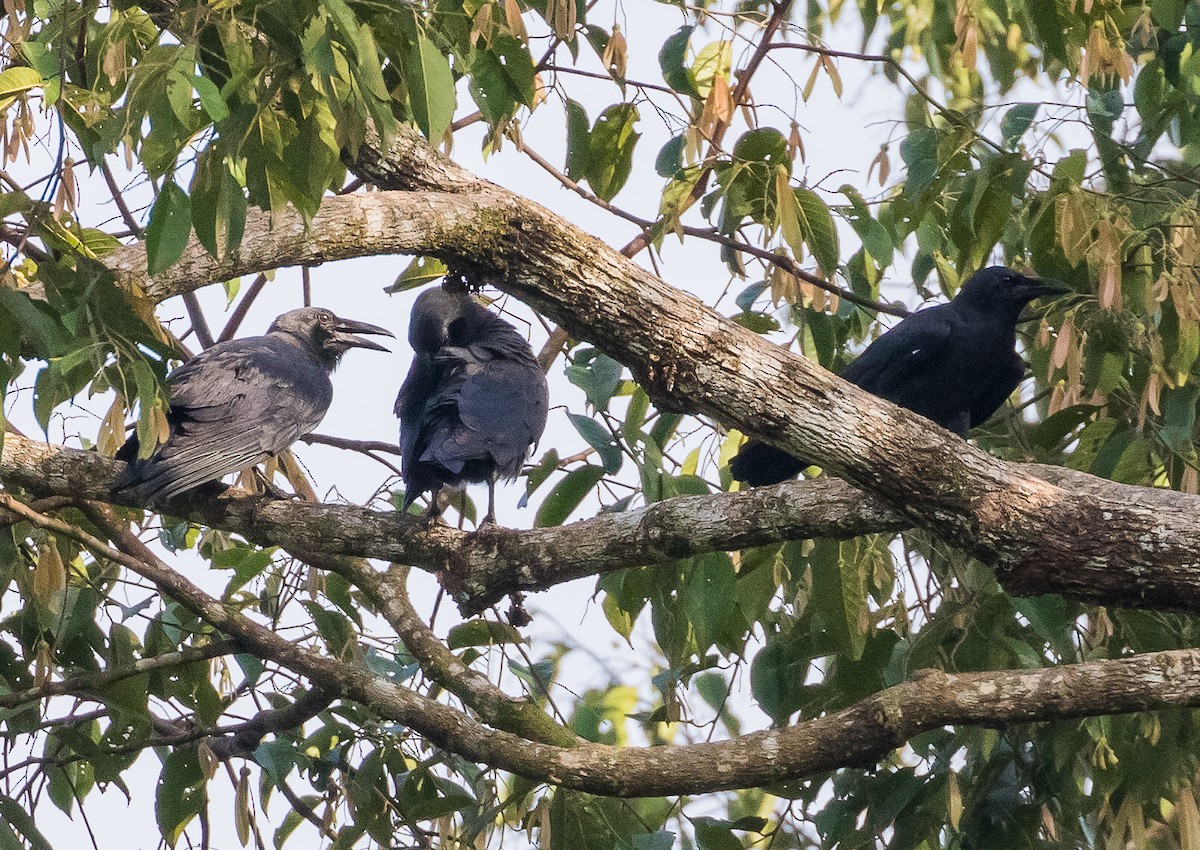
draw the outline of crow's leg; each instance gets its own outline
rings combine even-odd
[[[495,509],[494,498],[495,500],[495,488],[498,476],[497,472],[492,472],[488,478],[488,511],[480,525],[492,525],[496,524]]]

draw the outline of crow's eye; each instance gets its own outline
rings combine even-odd
[[[1013,287],[1017,282],[1017,278],[1012,275],[1006,275],[1002,281],[1003,285],[1007,287]]]
[[[319,315],[319,321],[321,325],[327,327],[333,325],[334,318],[332,314],[323,310]]]

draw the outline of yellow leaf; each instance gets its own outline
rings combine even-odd
[[[551,0],[547,4],[546,12],[547,22],[556,36],[563,41],[568,42],[574,39],[577,10],[575,0]]]
[[[1074,340],[1074,330],[1073,326],[1074,312],[1067,315],[1058,333],[1058,337],[1051,355],[1052,369],[1060,369],[1065,365],[1068,353]]]
[[[170,427],[164,411],[161,407],[155,407],[152,412],[153,417],[157,432],[157,443],[160,445],[166,443],[170,436]]]
[[[803,163],[806,159],[805,150],[800,132],[798,122],[792,121],[788,142],[788,150],[789,158],[794,161],[798,155]]]
[[[1093,219],[1081,192],[1074,190],[1059,196],[1056,200],[1055,213],[1056,233],[1065,257],[1072,265],[1076,265],[1084,259],[1092,241]]]
[[[203,774],[210,780],[214,778],[220,765],[220,761],[213,752],[210,744],[205,740],[201,740],[197,749],[198,762]]]
[[[39,546],[38,559],[33,575],[31,591],[35,602],[44,609],[52,611],[62,606],[59,596],[66,588],[66,570],[55,540],[51,537]]]
[[[1190,786],[1184,786],[1179,793],[1179,798],[1176,802],[1175,808],[1178,818],[1179,838],[1181,850],[1200,850],[1200,816],[1193,790]]]
[[[805,291],[806,284],[781,267],[777,265],[772,267],[769,279],[772,303],[778,304],[782,301],[790,305],[795,304],[801,291]]]
[[[955,774],[951,772],[948,776],[948,816],[950,824],[953,829],[957,830],[963,810],[963,803],[960,789]]]
[[[117,395],[104,418],[100,427],[96,442],[98,453],[111,458],[124,442],[125,434],[124,424],[125,410],[123,398]]]
[[[277,456],[280,467],[296,494],[306,501],[317,502],[317,497],[306,475],[290,450],[286,450]]]
[[[836,96],[841,99],[843,92],[843,84],[840,75],[832,58],[823,54],[820,58],[820,63],[830,78],[833,89]]]
[[[819,61],[813,67],[811,72],[802,90],[802,98],[806,103],[813,92],[818,75],[821,65]]]
[[[698,91],[701,97],[707,98],[710,90],[716,79],[724,79],[728,84],[728,78],[732,68],[732,42],[723,40],[708,44],[698,52],[697,56],[692,68]]]
[[[611,72],[616,78],[625,79],[627,67],[627,43],[619,25],[614,24],[612,32],[602,56],[602,62],[605,68]]]

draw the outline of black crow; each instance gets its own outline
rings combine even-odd
[[[137,459],[139,445],[135,433],[115,456],[130,463],[112,486],[114,491],[126,491],[142,504],[159,502],[231,472],[257,464],[286,449],[320,423],[333,397],[330,375],[349,347],[389,350],[355,333],[393,335],[378,326],[339,318],[327,309],[307,307],[286,312],[273,321],[266,335],[218,343],[175,369],[168,378],[170,404],[167,416],[170,437],[147,458]]]
[[[439,287],[422,292],[413,305],[408,336],[414,352],[413,363],[396,399],[395,410],[401,424],[402,471],[405,488],[405,510],[424,492],[432,492],[430,516],[437,516],[437,492],[445,485],[458,486],[465,482],[488,482],[488,511],[483,523],[495,523],[494,492],[497,479],[515,477],[545,428],[548,410],[548,382],[528,342],[508,323],[482,306],[467,291],[452,291]]]
[[[985,268],[970,277],[952,301],[913,313],[877,339],[840,373],[842,378],[871,393],[913,411],[965,438],[970,428],[982,424],[1007,400],[1025,376],[1026,366],[1015,350],[1016,326],[1024,306],[1039,297],[1068,291],[1057,282],[1027,277],[1003,266]],[[754,486],[781,482],[797,474],[810,463],[757,440],[749,440],[729,464],[732,477]]]

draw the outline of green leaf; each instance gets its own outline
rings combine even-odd
[[[591,349],[576,355],[575,362],[565,370],[571,383],[583,389],[590,403],[598,410],[606,410],[619,385],[623,368],[620,363],[604,354]],[[586,359],[586,363],[579,362]]]
[[[611,200],[625,184],[631,172],[634,148],[640,136],[633,128],[640,117],[636,105],[628,103],[610,105],[599,117],[591,131],[589,144],[590,162],[587,171],[588,182],[595,193],[604,200]]]
[[[33,819],[24,806],[12,798],[5,796],[0,796],[0,824],[5,824],[19,833],[31,850],[54,850],[53,845],[38,829]]]
[[[805,690],[804,684],[810,662],[808,657],[797,652],[795,646],[784,637],[774,636],[755,656],[751,666],[750,682],[752,695],[762,710],[778,725],[785,724],[789,716],[799,709],[803,701]]]
[[[228,569],[234,572],[223,594],[226,599],[253,579],[260,575],[271,563],[274,549],[262,549],[249,545],[236,545],[223,550],[215,551],[211,559],[211,566],[216,569]]]
[[[221,259],[239,247],[243,236],[247,209],[245,190],[229,170],[217,145],[210,145],[199,159],[191,187],[191,210],[192,224],[198,240],[212,256]]]
[[[623,460],[623,454],[619,445],[612,434],[605,426],[593,419],[579,414],[568,413],[568,417],[578,432],[596,451],[603,463],[604,471],[610,474],[614,474],[620,470]]]
[[[296,765],[298,760],[303,758],[293,742],[283,738],[277,738],[260,744],[254,753],[254,761],[266,774],[275,785],[279,785],[283,783],[290,772]]]
[[[908,171],[903,193],[906,198],[914,198],[922,193],[929,186],[937,172],[938,166],[938,143],[937,134],[933,129],[926,127],[913,128],[901,144],[901,154]]]
[[[0,73],[0,110],[6,109],[16,101],[17,95],[29,90],[43,85],[43,79],[41,74],[33,68],[21,66],[8,68]]]
[[[566,103],[567,133],[567,144],[566,167],[568,177],[577,182],[584,180],[591,166],[590,125],[586,109],[576,101],[568,99]]]
[[[700,98],[708,97],[714,80],[719,77],[727,79],[732,67],[732,41],[722,39],[705,45],[698,53],[692,67],[692,76],[696,83],[696,90]]]
[[[536,70],[528,51],[521,42],[507,35],[495,35],[491,42],[491,50],[476,50],[471,63],[469,89],[482,114],[491,126],[499,126],[512,117],[518,104],[528,105],[532,102],[535,91],[534,81]]]
[[[279,850],[300,824],[305,822],[304,816],[297,810],[291,809],[285,815],[281,824],[273,834],[272,840],[275,850]],[[322,802],[323,798],[316,795],[306,795],[300,798],[311,808],[315,809]]]
[[[656,158],[655,167],[656,173],[663,178],[674,178],[683,168],[683,154],[686,142],[685,135],[678,135],[670,139],[660,150]]]
[[[1067,21],[1060,10],[1057,0],[1027,0],[1023,4],[1033,25],[1034,31],[1047,56],[1055,60],[1064,67],[1070,67],[1070,63],[1065,36],[1067,29]]]
[[[164,760],[156,791],[155,813],[160,832],[169,846],[174,846],[189,821],[201,812],[206,800],[204,775],[200,767],[196,749],[192,747],[181,747],[170,752]]]
[[[1021,103],[1015,105],[1005,113],[1000,126],[1003,143],[1007,148],[1014,145],[1032,125],[1041,106],[1041,103]]]
[[[743,850],[742,842],[733,835],[728,821],[720,820],[705,816],[696,818],[692,821],[695,832],[698,847],[702,850]]]
[[[415,122],[427,138],[436,143],[441,140],[450,124],[455,110],[455,91],[453,75],[447,57],[440,52],[431,40],[418,32],[416,42],[408,55],[405,67],[411,107]]]
[[[153,276],[168,268],[180,259],[185,248],[192,229],[190,197],[172,180],[164,184],[154,203],[145,236],[148,274]]]
[[[851,211],[842,211],[843,216],[847,219],[861,240],[866,253],[883,267],[889,265],[894,255],[895,247],[893,239],[886,226],[871,214],[870,210],[861,194],[852,186],[845,184],[839,190],[851,201]]]
[[[230,111],[219,90],[212,80],[204,76],[194,76],[191,82],[198,95],[202,107],[214,123],[219,123],[229,117]]]
[[[407,291],[427,284],[445,276],[448,271],[446,264],[439,259],[431,257],[415,257],[409,264],[397,277],[393,283],[384,288],[384,292],[391,294]]]
[[[536,527],[544,527],[561,525],[595,487],[606,473],[603,467],[592,465],[585,465],[568,473],[553,489],[540,506],[534,523]]]
[[[760,162],[777,166],[784,165],[790,178],[792,163],[787,154],[787,140],[781,132],[774,128],[757,128],[743,133],[734,144],[733,159],[745,162]]]
[[[866,577],[863,573],[864,563],[853,540],[843,544],[829,540],[820,540],[815,543],[808,559],[812,569],[813,603],[818,606],[830,635],[852,660],[861,657],[865,644],[864,617],[866,610]]]
[[[524,639],[517,629],[506,623],[481,619],[474,619],[452,627],[447,637],[447,646],[453,650],[474,646],[482,646],[523,643]]]
[[[522,507],[524,507],[528,497],[540,487],[558,467],[560,460],[557,450],[551,448],[544,454],[542,458],[527,474],[526,493],[522,500]]]
[[[830,275],[836,270],[840,257],[840,252],[837,232],[828,206],[811,190],[805,187],[799,187],[794,190],[800,214],[800,221],[806,242],[822,271]]]
[[[700,97],[693,72],[685,66],[689,41],[695,26],[689,25],[680,28],[663,43],[658,56],[663,77],[668,86],[681,94]]]

